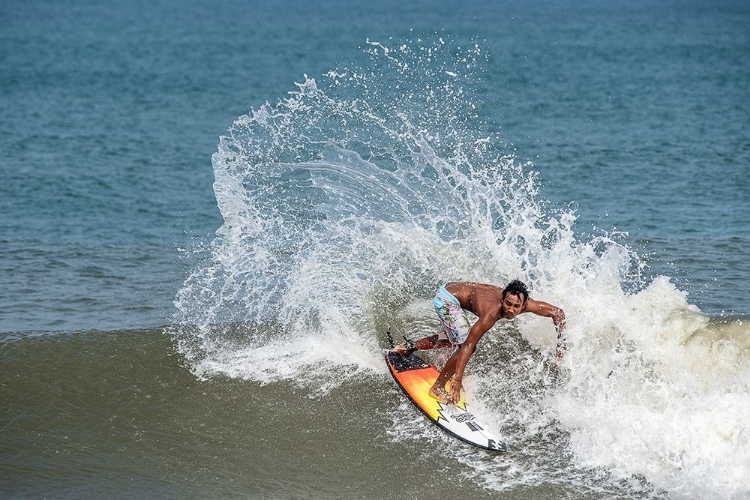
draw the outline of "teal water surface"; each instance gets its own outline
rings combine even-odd
[[[430,497],[429,483],[474,498],[748,498],[750,442],[742,421],[750,410],[747,382],[750,284],[750,7],[741,1],[528,2],[268,2],[10,1],[0,6],[0,324],[1,405],[0,493],[7,498],[396,498],[388,483],[411,498]],[[379,359],[387,325],[413,336],[435,327],[425,302],[443,278],[499,280],[518,276],[530,281],[535,296],[558,303],[568,311],[572,348],[559,375],[546,356],[545,327],[526,322],[499,327],[472,364],[475,408],[508,437],[510,454],[502,458],[478,455],[425,425],[394,389]],[[282,114],[290,128],[265,128],[264,112]],[[622,428],[609,419],[616,408],[631,424]]]

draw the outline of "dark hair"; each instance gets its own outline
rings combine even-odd
[[[512,281],[503,289],[502,298],[504,299],[507,294],[518,295],[522,296],[524,304],[526,302],[529,296],[529,292],[527,286],[521,281],[516,279]]]

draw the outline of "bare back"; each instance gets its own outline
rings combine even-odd
[[[564,328],[565,320],[564,312],[559,308],[545,302],[535,300],[528,297],[523,302],[521,296],[510,294],[503,298],[503,289],[494,285],[470,282],[452,282],[446,284],[446,288],[460,303],[463,309],[471,312],[480,318],[479,323],[483,323],[481,330],[489,329],[495,322],[502,318],[511,319],[521,313],[530,313],[551,318],[559,332]]]
[[[445,289],[457,299],[463,309],[476,315],[478,319],[471,328],[465,341],[460,345],[459,349],[446,363],[430,391],[430,395],[444,402],[456,401],[460,400],[464,370],[480,339],[500,318],[510,320],[522,313],[530,313],[551,318],[558,332],[558,343],[556,354],[559,359],[565,347],[563,332],[565,325],[565,314],[561,309],[548,303],[531,299],[524,284],[518,281],[513,281],[508,286],[508,291],[503,298],[503,289],[494,285],[470,282],[450,282],[445,285]],[[450,394],[446,393],[445,386],[449,378],[451,379]],[[438,341],[431,341],[431,348],[441,345]]]
[[[500,316],[501,312],[503,289],[493,285],[469,282],[452,282],[446,284],[446,288],[460,303],[462,308],[473,313],[480,318],[489,315]]]

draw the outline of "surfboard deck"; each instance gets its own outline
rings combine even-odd
[[[428,392],[440,373],[436,368],[413,353],[407,354],[400,354],[388,349],[385,353],[385,358],[390,371],[396,382],[413,403],[434,423],[447,433],[471,445],[490,451],[503,452],[507,450],[506,444],[492,433],[487,426],[477,420],[475,416],[469,412],[463,397],[457,404],[445,404],[430,396]]]

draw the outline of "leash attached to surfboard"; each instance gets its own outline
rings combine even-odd
[[[415,345],[416,344],[405,336],[403,334],[402,336],[405,342],[406,349],[406,353],[409,354],[414,352],[418,350]],[[389,343],[391,349],[395,349],[395,344],[391,333],[390,326],[387,330],[387,335]]]

